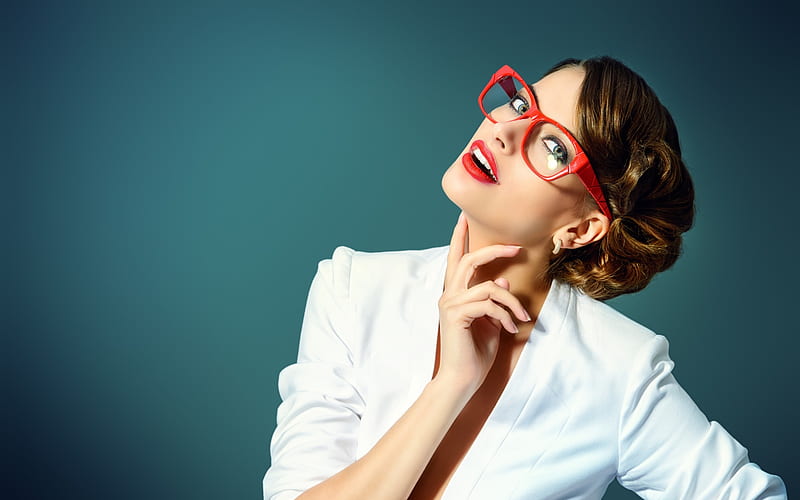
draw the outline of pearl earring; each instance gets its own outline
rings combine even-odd
[[[560,239],[556,239],[555,244],[555,246],[552,253],[554,254],[554,255],[559,253],[561,249],[562,243]]]

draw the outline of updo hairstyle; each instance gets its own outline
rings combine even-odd
[[[601,240],[579,248],[562,252],[553,258],[548,269],[548,276],[576,287],[591,297],[604,300],[643,289],[657,273],[671,267],[681,253],[682,234],[692,227],[694,216],[694,194],[693,183],[682,159],[677,130],[670,114],[644,80],[637,74],[620,62],[607,56],[585,60],[568,59],[554,66],[547,74],[566,67],[579,66],[586,71],[577,106],[577,136],[598,177],[613,216],[608,232]],[[594,202],[587,192],[587,203]]]

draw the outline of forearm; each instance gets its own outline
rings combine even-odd
[[[338,473],[302,494],[299,498],[304,500],[323,499],[407,499],[433,454],[453,422],[468,401],[470,392],[467,388],[459,389],[457,385],[438,378],[429,383],[415,402],[366,455]]]

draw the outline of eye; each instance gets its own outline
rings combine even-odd
[[[527,112],[530,108],[530,106],[526,99],[523,98],[520,94],[516,94],[509,100],[509,105],[518,115],[522,115]]]
[[[542,141],[547,151],[547,166],[548,170],[553,171],[559,170],[568,164],[569,157],[567,150],[559,139],[552,136],[549,136],[542,139]]]

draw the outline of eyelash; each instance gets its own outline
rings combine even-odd
[[[569,163],[569,156],[567,152],[567,149],[561,141],[557,138],[553,136],[546,136],[541,139],[544,146],[548,153],[556,156],[555,147],[551,149],[547,142],[554,142],[558,148],[560,148],[563,152],[563,158],[558,159],[561,163],[565,165]]]
[[[530,106],[528,102],[518,94],[514,95],[509,101],[509,106],[516,114],[520,116],[530,109]],[[524,107],[528,108],[524,111],[520,112],[514,104],[517,101],[521,102]]]

